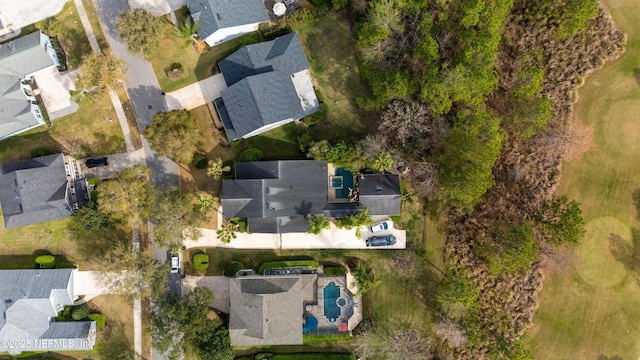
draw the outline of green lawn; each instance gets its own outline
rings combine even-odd
[[[59,119],[53,120],[53,126],[50,130],[43,126],[31,130],[13,137],[0,141],[0,163],[21,159],[30,158],[32,149],[45,148],[53,152],[61,151],[63,147],[73,143],[82,145],[82,152],[98,155],[121,152],[125,151],[124,138],[115,112],[109,97],[105,96],[94,98],[92,103],[89,99],[83,99],[77,112]]]
[[[356,47],[355,36],[346,13],[340,13],[330,12],[316,17],[314,24],[302,34],[302,40],[305,46],[310,65],[310,71],[315,84],[319,99],[326,105],[326,119],[317,119],[318,124],[311,129],[314,139],[338,140],[336,139],[350,140],[362,136],[367,130],[363,120],[366,116],[365,112],[359,109],[356,103],[356,99],[368,95],[368,91],[360,76],[355,51]]]
[[[87,37],[78,15],[76,7],[73,1],[69,1],[64,6],[61,12],[54,17],[56,25],[49,27],[44,26],[48,21],[43,21],[36,24],[38,28],[48,35],[52,36],[57,35],[59,38],[67,55],[68,68],[72,69],[78,67],[81,62],[82,57],[87,54],[91,53],[91,48]]]
[[[575,265],[566,270],[552,272],[546,279],[539,310],[536,314],[532,333],[537,346],[534,353],[539,359],[607,358],[636,359],[640,353],[640,288],[636,280],[638,275],[632,268],[639,266],[637,257],[632,256],[638,251],[640,222],[640,202],[637,198],[640,187],[640,168],[637,163],[640,153],[640,124],[637,119],[640,108],[640,78],[637,60],[640,56],[640,10],[633,0],[605,0],[616,22],[628,36],[627,52],[621,59],[608,65],[591,76],[581,90],[575,116],[586,125],[593,127],[596,146],[579,161],[570,162],[564,165],[560,191],[581,202],[587,224],[587,236],[576,252]]]
[[[82,0],[84,7],[90,22],[97,41],[99,46],[102,51],[108,50],[110,48],[106,40],[104,33],[100,24],[98,15],[95,6],[94,2],[90,0]]]
[[[261,40],[260,34],[256,32],[245,35],[216,46],[205,53],[199,54],[187,39],[181,38],[173,25],[167,20],[164,26],[164,36],[162,37],[157,51],[149,57],[159,82],[161,88],[166,92],[170,92],[211,76],[218,71],[216,66],[218,62],[245,45],[260,42]],[[172,79],[167,76],[167,70],[173,63],[178,63],[182,65],[185,70],[184,76],[176,79]]]

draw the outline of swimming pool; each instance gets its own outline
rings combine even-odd
[[[331,323],[335,322],[340,316],[341,312],[340,308],[337,303],[337,301],[340,296],[340,287],[338,286],[332,281],[327,284],[324,289],[324,314]]]

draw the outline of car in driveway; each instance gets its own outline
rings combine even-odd
[[[180,259],[179,254],[171,254],[171,273],[175,273],[173,274],[179,273],[180,269]]]
[[[107,157],[99,157],[95,158],[91,158],[87,160],[86,159],[85,165],[86,163],[87,168],[101,167],[106,166],[108,165],[108,161]]]
[[[366,240],[366,246],[369,247],[390,246],[395,244],[396,240],[395,236],[391,235],[386,235],[388,236],[378,236],[370,237],[370,238]]]
[[[384,231],[393,228],[393,222],[390,220],[387,220],[373,224],[370,228],[370,231],[373,233]]]

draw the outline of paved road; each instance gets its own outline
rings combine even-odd
[[[125,61],[128,69],[125,85],[141,132],[152,123],[153,115],[158,112],[167,110],[157,79],[149,62],[142,58],[129,53],[126,44],[119,39],[116,32],[117,21],[120,13],[130,10],[125,0],[94,0],[105,35],[113,53]],[[143,139],[144,148],[147,155],[147,164],[152,170],[154,184],[161,187],[168,187],[177,186],[179,181],[178,166],[169,159],[161,157],[151,150],[147,141]]]

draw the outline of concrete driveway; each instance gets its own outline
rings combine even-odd
[[[27,1],[6,0],[0,0],[0,11],[6,18],[7,24],[13,24],[14,28],[18,29],[56,15],[61,11],[64,5],[68,0]]]
[[[211,290],[214,295],[214,302],[210,306],[224,313],[229,313],[229,306],[230,294],[229,296],[230,287],[229,278],[224,276],[205,276],[201,277],[197,276],[186,276],[182,282],[182,293],[186,294],[192,291],[196,287],[205,287]]]
[[[139,8],[145,9],[154,15],[159,16],[164,15],[168,13],[172,10],[176,10],[183,6],[186,6],[186,0],[129,0],[129,4],[132,9]]]
[[[79,295],[84,295],[83,301],[85,302],[97,296],[108,294],[107,290],[98,285],[97,275],[99,273],[95,271],[78,271],[74,278],[74,283],[75,293]]]
[[[373,234],[366,227],[362,227],[362,239],[357,239],[354,228],[349,230],[337,228],[332,224],[330,229],[324,230],[318,235],[303,233],[267,234],[255,233],[236,233],[237,237],[228,244],[223,243],[217,239],[216,230],[201,229],[203,235],[198,239],[185,241],[186,248],[197,247],[215,247],[245,249],[363,249],[379,250],[392,249],[406,249],[406,231],[393,228],[386,231]],[[396,236],[396,244],[391,246],[375,247],[366,247],[365,239],[374,236],[392,235]]]
[[[166,94],[165,98],[168,110],[181,109],[187,109],[189,110],[211,102],[221,96],[221,92],[227,88],[227,85],[222,74],[217,74],[210,77],[172,92]]]
[[[113,178],[116,173],[138,164],[145,164],[145,154],[143,149],[141,149],[131,153],[121,153],[102,156],[96,156],[99,157],[107,157],[109,166],[89,168],[86,165],[86,159],[78,161],[80,165],[82,172],[85,176],[87,178],[95,177],[101,180]]]
[[[69,90],[75,90],[75,82],[76,72],[68,72],[61,74],[54,66],[39,72],[34,76],[44,104],[50,119],[53,120],[71,114],[78,110],[78,104],[71,100]]]

